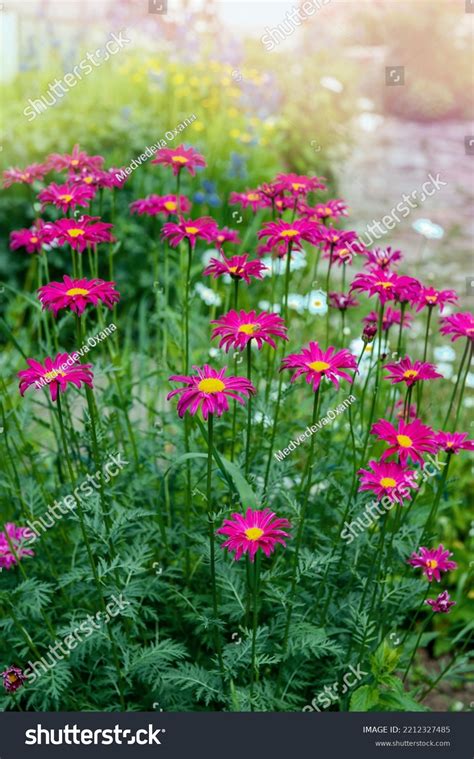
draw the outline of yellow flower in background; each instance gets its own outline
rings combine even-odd
[[[234,128],[230,130],[229,135],[234,139],[239,139],[241,135],[241,134],[240,130]]]
[[[241,138],[240,138],[243,143],[250,143],[254,136],[248,133],[245,133],[241,135]]]
[[[240,111],[237,108],[233,107],[229,107],[227,111],[228,115],[232,118],[236,118],[240,115]]]
[[[172,79],[172,83],[175,85],[179,85],[184,83],[186,80],[184,74],[176,74]]]
[[[197,121],[193,123],[190,128],[197,132],[200,132],[204,130],[204,126],[201,121]]]

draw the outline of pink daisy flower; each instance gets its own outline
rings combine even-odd
[[[116,187],[121,189],[128,178],[128,175],[123,178],[117,175],[125,171],[123,167],[121,168],[111,168],[106,170],[98,169],[83,169],[78,173],[70,171],[67,179],[71,182],[80,183],[99,188],[104,188],[111,189]]]
[[[73,208],[77,206],[86,207],[89,203],[96,193],[96,188],[90,185],[75,183],[76,184],[68,183],[61,185],[52,183],[38,194],[38,198],[42,205],[42,209],[46,204],[51,204],[66,213],[68,209]]]
[[[229,409],[228,398],[234,400],[245,406],[245,398],[257,391],[252,383],[246,378],[226,375],[227,367],[217,371],[208,365],[201,367],[193,366],[198,374],[192,376],[178,375],[172,375],[169,380],[183,383],[184,387],[172,390],[167,396],[167,400],[176,395],[180,395],[177,407],[178,415],[182,418],[187,411],[193,416],[201,409],[203,417],[206,421],[210,413],[220,416]]]
[[[53,169],[59,172],[65,170],[72,171],[80,171],[84,169],[99,170],[103,167],[104,159],[102,156],[89,156],[85,151],[81,151],[78,144],[74,146],[71,154],[59,154],[55,153],[48,156],[47,163],[48,169]]]
[[[266,198],[271,201],[269,205],[278,198],[283,196],[285,191],[285,183],[277,180],[272,181],[267,183],[263,183],[258,187],[258,191]]]
[[[329,292],[329,303],[332,308],[338,309],[342,312],[347,310],[348,308],[355,307],[359,305],[358,301],[350,294],[334,292]]]
[[[423,424],[417,419],[413,421],[406,423],[402,420],[400,420],[396,429],[389,421],[381,419],[372,426],[371,434],[377,435],[378,439],[389,443],[389,447],[382,454],[381,459],[384,460],[390,456],[395,454],[399,456],[400,463],[405,466],[409,458],[418,463],[423,464],[423,458],[421,453],[435,453],[438,449],[434,432],[430,427]]]
[[[441,543],[437,549],[428,549],[421,546],[419,555],[415,551],[407,562],[414,567],[420,567],[430,583],[434,578],[439,583],[441,579],[441,572],[445,572],[456,569],[458,565],[454,562],[447,559],[454,554],[446,550]]]
[[[404,497],[410,501],[411,497],[409,488],[417,489],[418,487],[414,478],[414,471],[406,469],[399,464],[392,462],[387,462],[372,460],[369,463],[370,470],[362,469],[358,471],[361,481],[358,491],[372,491],[380,500],[384,497],[388,497],[391,502],[398,502],[402,505]]]
[[[390,363],[383,366],[391,373],[384,378],[392,381],[392,385],[401,382],[405,382],[408,388],[418,381],[430,380],[438,378],[442,378],[442,375],[436,371],[436,367],[432,364],[420,361],[415,361],[414,364],[408,356],[395,363]]]
[[[382,323],[382,331],[386,332],[394,325],[399,325],[401,320],[401,310],[398,310],[387,307],[384,311]],[[363,322],[369,324],[373,323],[377,326],[379,317],[376,311],[371,311],[368,315],[363,318]],[[409,314],[404,314],[403,319],[403,327],[407,328],[411,327],[412,321],[412,316]]]
[[[251,207],[254,213],[259,209],[267,207],[269,203],[265,196],[258,190],[247,190],[243,193],[235,192],[231,192],[229,199],[229,205],[240,205],[244,208]]]
[[[52,226],[59,245],[69,244],[72,248],[80,253],[89,245],[93,245],[103,242],[112,242],[115,240],[110,231],[114,225],[98,221],[98,217],[93,217],[85,215],[78,219],[61,219],[55,222]]]
[[[232,310],[210,324],[219,325],[213,329],[211,338],[220,337],[219,348],[223,347],[227,353],[230,348],[242,351],[250,341],[255,340],[258,350],[262,348],[264,343],[268,343],[271,347],[276,348],[273,337],[279,337],[287,341],[287,330],[281,317],[274,313],[263,313],[258,314],[254,311],[246,312]]]
[[[209,264],[203,272],[204,275],[212,275],[214,279],[225,274],[229,275],[234,279],[242,279],[249,285],[251,277],[258,279],[262,279],[262,272],[267,270],[267,267],[259,261],[248,261],[248,254],[243,254],[234,256],[228,259],[223,256],[221,260],[216,258],[211,258]]]
[[[414,288],[418,286],[418,282],[414,278],[399,275],[394,272],[380,268],[367,272],[361,272],[357,274],[352,283],[350,289],[365,292],[370,296],[374,295],[378,295],[381,303],[383,304],[390,300],[408,301],[412,296]]]
[[[435,440],[439,450],[443,450],[448,453],[457,454],[462,450],[474,450],[474,441],[467,439],[469,433],[454,433],[439,431],[435,436]]]
[[[470,341],[474,340],[474,316],[469,312],[461,312],[441,318],[442,325],[439,332],[444,335],[452,335],[451,341],[453,342],[463,337],[467,337]]]
[[[284,211],[290,209],[294,209],[295,199],[291,196],[285,196],[283,197],[277,197],[274,201],[274,205],[279,214],[282,215]]]
[[[316,225],[314,223],[298,220],[290,223],[279,219],[278,221],[266,222],[263,229],[258,232],[257,237],[261,239],[268,236],[268,245],[272,248],[285,242],[287,251],[291,243],[294,248],[301,249],[301,242],[305,240],[314,244],[315,232]]]
[[[437,290],[432,287],[425,287],[421,286],[417,296],[413,300],[413,304],[416,308],[417,313],[426,307],[433,308],[438,305],[440,309],[440,313],[442,314],[445,304],[457,302],[458,296],[455,290]]]
[[[29,229],[21,229],[16,231],[12,231],[10,235],[10,247],[13,251],[23,246],[29,254],[42,252],[43,246],[50,243],[55,239],[54,226],[50,223],[46,223],[39,218],[34,225]]]
[[[457,602],[451,601],[449,593],[446,590],[438,595],[436,599],[426,599],[424,603],[432,607],[433,612],[440,613],[449,613],[452,606],[456,605]]]
[[[19,527],[12,523],[5,523],[5,531],[0,531],[0,569],[4,568],[8,570],[17,563],[21,559],[26,556],[34,556],[34,552],[30,549],[23,547],[31,536],[31,531],[25,527]],[[14,548],[13,553],[11,546]]]
[[[322,190],[327,189],[325,184],[316,176],[311,177],[304,175],[298,175],[293,173],[285,174],[282,173],[277,175],[276,180],[279,183],[284,186],[284,190],[290,192],[295,197],[302,195],[307,195],[309,192],[321,189]]]
[[[364,254],[367,260],[364,264],[365,267],[378,270],[382,269],[383,270],[397,264],[403,257],[400,250],[393,250],[390,246],[385,249],[377,248],[371,251],[365,251]]]
[[[196,168],[207,167],[204,157],[192,148],[185,148],[183,144],[175,149],[165,148],[159,149],[156,153],[155,158],[150,162],[153,164],[160,164],[171,167],[175,176],[179,174],[184,168],[194,177],[196,173]]]
[[[3,172],[3,186],[6,188],[10,187],[13,183],[20,183],[31,184],[37,180],[42,180],[44,176],[48,171],[48,167],[42,164],[33,163],[24,169],[20,169],[15,167],[7,170]]]
[[[250,561],[253,563],[257,552],[260,548],[268,558],[273,553],[278,543],[286,546],[285,539],[290,536],[281,528],[289,528],[290,524],[286,518],[278,518],[270,509],[254,510],[248,508],[245,514],[233,513],[232,518],[224,520],[223,526],[216,531],[216,533],[228,536],[221,547],[234,553],[234,559],[239,560],[243,555],[248,554]]]
[[[93,387],[93,375],[90,364],[77,364],[77,354],[58,353],[54,359],[47,356],[42,364],[34,359],[27,359],[28,369],[17,372],[20,379],[19,391],[22,397],[29,386],[35,384],[37,389],[49,385],[52,402],[57,399],[58,391],[65,392],[69,383],[79,388],[84,384]]]
[[[125,167],[116,168],[112,167],[108,169],[100,172],[100,178],[97,186],[110,189],[117,188],[122,189],[129,176],[130,175],[122,176],[117,176],[125,173]]]
[[[323,203],[319,203],[312,207],[303,202],[299,204],[298,211],[301,217],[309,221],[326,221],[332,218],[336,219],[348,215],[347,210],[347,206],[343,200],[333,199]]]
[[[178,213],[178,196],[173,194],[162,196],[151,194],[145,198],[136,200],[130,204],[131,212],[140,215],[156,216],[157,214],[161,213],[167,216]],[[189,213],[191,209],[191,203],[186,196],[179,195],[179,211],[183,213]]]
[[[317,241],[323,246],[323,250],[329,254],[337,247],[341,249],[347,248],[350,254],[362,253],[365,248],[359,240],[355,231],[339,229],[319,224],[315,228]],[[329,258],[331,255],[325,255],[324,258]]]
[[[3,680],[3,686],[7,692],[14,692],[18,690],[26,682],[26,678],[21,669],[13,666],[9,666],[5,671],[0,674]]]
[[[214,241],[218,231],[218,227],[215,221],[210,217],[201,217],[197,219],[180,219],[177,223],[173,222],[168,222],[163,225],[162,234],[163,237],[169,239],[169,244],[173,247],[177,247],[185,238],[194,250],[197,238],[210,242]]]
[[[357,370],[356,357],[345,349],[337,351],[331,346],[325,351],[321,350],[317,342],[310,342],[307,347],[302,349],[301,353],[291,354],[283,359],[280,371],[284,369],[296,369],[291,379],[293,383],[300,375],[306,375],[306,382],[312,385],[315,392],[318,388],[323,377],[330,381],[339,389],[339,378],[346,379],[349,383],[353,381],[352,377],[341,369],[350,369]]]
[[[238,232],[227,227],[223,227],[222,229],[219,229],[215,239],[215,241],[221,250],[223,245],[226,242],[230,242],[236,244],[240,244],[241,242],[238,236]]]
[[[63,282],[52,282],[39,288],[39,298],[44,310],[49,309],[56,317],[59,310],[69,308],[81,316],[89,302],[96,307],[100,301],[111,310],[114,303],[119,302],[120,296],[115,289],[115,283],[96,279],[89,280],[85,279],[71,279],[68,275],[63,275]]]

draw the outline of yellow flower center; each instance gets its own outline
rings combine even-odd
[[[264,533],[264,531],[260,528],[256,527],[252,527],[245,530],[245,534],[248,539],[252,541],[255,541],[259,539]]]
[[[295,237],[297,234],[298,236],[298,231],[293,229],[285,229],[287,230],[283,230],[280,234],[281,237]]]
[[[91,176],[87,176],[83,178],[83,181],[87,184],[89,184],[93,182],[93,177]]]
[[[164,203],[164,206],[166,210],[172,211],[176,209],[177,205],[175,202],[171,201],[168,201]]]
[[[385,289],[389,289],[389,288],[393,287],[393,283],[389,281],[380,281],[376,282],[376,285],[381,286]]]
[[[73,159],[72,161],[71,159],[71,165],[74,166],[78,165],[79,161],[77,159]]]
[[[410,370],[406,370],[403,374],[403,377],[408,378],[416,377],[418,375],[418,371],[417,370],[409,369]]]
[[[436,303],[437,299],[437,295],[428,295],[430,296],[426,296],[426,301],[430,303]]]
[[[397,441],[401,447],[407,448],[412,446],[413,442],[411,438],[410,437],[406,435],[400,434],[401,435],[397,435]]]
[[[474,327],[471,327],[467,329],[468,334],[469,333],[472,333],[474,331]]]
[[[229,267],[229,272],[232,273],[236,273],[239,267],[237,266],[231,266],[233,267]]]
[[[60,196],[59,194],[59,199],[64,201],[69,202],[72,200],[72,195],[70,194],[61,194]]]
[[[67,233],[70,237],[75,238],[82,236],[85,234],[84,230],[77,228],[70,228]]]
[[[38,242],[38,238],[39,237],[33,236],[30,238],[30,242],[34,243]]]
[[[454,444],[454,442],[452,441],[448,441],[450,442],[447,442],[446,446],[448,447],[452,447]]]
[[[48,372],[43,375],[44,379],[45,379],[49,382],[55,379],[59,376],[64,377],[65,373],[58,370],[53,370],[49,372]]]
[[[426,562],[427,567],[431,569],[435,569],[438,567],[438,563],[436,560],[432,559]]]
[[[248,335],[252,335],[253,333],[259,329],[259,324],[255,323],[247,323],[249,324],[244,324],[239,326],[238,328],[238,332],[243,333]]]
[[[315,300],[314,299],[313,304],[316,307],[320,307],[322,305],[322,301],[320,300]]]
[[[183,164],[187,163],[188,162],[188,158],[185,158],[187,157],[181,155],[177,155],[172,157],[172,161],[176,163]]]
[[[396,486],[396,480],[390,477],[383,477],[380,481],[380,485],[385,488],[391,488]]]
[[[89,291],[87,289],[79,288],[73,288],[67,291],[66,290],[66,295],[70,296],[83,295],[87,295]]]
[[[200,381],[198,385],[198,389],[202,392],[207,393],[215,393],[220,392],[225,389],[225,384],[220,379],[214,378],[205,378]]]
[[[199,232],[199,228],[192,226],[186,226],[185,229],[186,233],[191,234],[195,234]]]
[[[308,367],[317,372],[323,372],[329,368],[330,368],[330,364],[324,361],[314,361],[310,363],[309,362]]]
[[[295,191],[303,187],[303,184],[301,183],[292,183],[292,187]]]
[[[17,681],[18,679],[18,678],[14,673],[10,673],[9,672],[8,677],[9,682],[13,683]]]
[[[247,194],[247,199],[250,201],[258,201],[259,199],[259,195],[256,193],[251,193]]]
[[[323,209],[324,214],[327,216],[331,216],[332,214],[331,209],[328,207],[327,207]]]

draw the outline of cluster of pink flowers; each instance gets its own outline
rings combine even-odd
[[[264,222],[257,234],[259,256],[287,257],[288,272],[292,254],[308,245],[319,249],[328,266],[328,279],[335,262],[341,269],[343,285],[347,267],[360,259],[364,267],[353,279],[347,292],[327,292],[330,306],[342,312],[358,307],[354,292],[378,299],[377,308],[364,316],[363,342],[372,342],[380,324],[385,336],[394,325],[402,329],[411,327],[413,316],[406,311],[428,309],[428,324],[436,307],[440,309],[442,335],[474,340],[474,317],[468,313],[443,314],[444,309],[458,300],[454,290],[437,290],[395,270],[402,259],[401,251],[390,248],[367,250],[354,231],[333,226],[348,215],[345,202],[337,198],[319,202],[313,195],[326,187],[322,178],[284,173],[256,188],[230,194],[230,204],[238,204],[247,215],[271,208],[272,220]],[[67,173],[61,180],[42,187],[37,194],[43,211],[68,214],[66,218],[37,219],[31,228],[11,232],[11,249],[25,248],[28,253],[40,253],[52,245],[68,245],[78,254],[101,243],[113,243],[112,225],[92,214],[98,189],[121,187],[115,169],[104,170],[102,156],[89,156],[76,145],[70,155],[50,154],[44,164],[33,164],[23,170],[14,168],[4,173],[4,185],[41,183],[50,171]],[[449,455],[474,448],[466,433],[435,431],[419,419],[417,408],[410,405],[412,387],[443,377],[434,364],[406,357],[384,365],[385,379],[398,386],[406,386],[406,402],[395,424],[381,417],[371,427],[371,434],[388,445],[378,459],[370,458],[365,468],[359,469],[359,490],[399,504],[412,498],[417,472],[407,466],[423,465],[425,455],[443,450]],[[241,252],[224,256],[223,246],[240,244],[236,230],[220,228],[212,217],[191,218],[192,203],[180,190],[184,171],[192,177],[207,164],[203,156],[191,147],[180,146],[158,150],[152,163],[171,170],[176,184],[175,194],[150,195],[130,203],[131,214],[165,217],[160,236],[174,249],[185,243],[191,256],[199,244],[214,244],[217,250],[202,273],[215,279],[228,275],[238,289],[240,281],[252,287],[268,272],[263,262]],[[234,402],[251,410],[251,398],[258,392],[250,377],[235,376],[226,369],[205,365],[192,367],[194,373],[172,374],[168,381],[181,385],[168,393],[167,400],[177,398],[178,417],[201,414],[204,420],[224,415]],[[273,311],[234,308],[211,321],[211,336],[225,352],[258,349],[277,349],[277,341],[289,341],[286,321]],[[290,370],[292,383],[302,377],[316,394],[327,384],[339,389],[341,382],[353,383],[358,372],[357,357],[345,348],[325,347],[313,339],[299,351],[284,356],[278,371]],[[289,521],[266,509],[247,509],[245,514],[233,513],[216,533],[227,537],[222,545],[239,560],[246,554],[252,563],[259,549],[268,557],[288,536]],[[114,308],[120,297],[113,281],[64,275],[61,281],[51,281],[38,289],[41,306],[55,315],[66,308],[80,317],[88,306]],[[27,359],[28,368],[18,372],[21,396],[31,386],[49,385],[53,402],[70,386],[93,388],[92,365],[79,363],[74,354],[58,353],[55,358]],[[429,581],[440,581],[441,573],[457,568],[442,544],[436,549],[421,548],[409,558],[410,565],[421,568]],[[34,553],[21,545],[26,530],[9,523],[0,535],[0,566],[10,567],[20,558]],[[435,599],[426,600],[434,612],[447,613],[453,604],[446,590]],[[6,689],[15,690],[21,683],[21,671],[11,666],[3,675]],[[70,217],[76,207],[89,210],[78,218]]]
[[[53,154],[47,157],[44,164],[27,167],[24,171],[14,169],[4,172],[4,186],[9,186],[14,182],[32,183],[42,181],[45,175],[51,171],[67,173],[66,181],[60,184],[53,182],[39,191],[38,197],[43,209],[51,204],[64,213],[68,213],[77,207],[90,207],[98,189],[122,187],[123,182],[114,178],[119,169],[103,169],[104,159],[100,156],[90,156],[75,145],[71,154]],[[112,224],[104,222],[97,216],[84,214],[77,218],[64,217],[49,221],[38,217],[31,228],[12,231],[10,238],[10,247],[14,250],[24,247],[28,253],[41,253],[53,245],[69,245],[72,250],[81,253],[87,248],[93,248],[101,243],[113,243],[115,239],[112,234]],[[38,288],[38,296],[43,309],[51,311],[56,318],[60,310],[68,309],[79,316],[83,314],[88,304],[97,307],[102,304],[111,310],[120,298],[113,282],[96,278],[90,279],[65,275],[62,281],[52,281]],[[64,393],[69,385],[79,388],[84,384],[93,388],[93,376],[91,365],[79,363],[79,354],[58,353],[55,357],[46,357],[42,362],[32,358],[27,359],[28,368],[18,372],[21,396],[33,384],[38,390],[48,384],[52,401],[56,401],[59,392]]]
[[[31,531],[25,527],[19,527],[12,523],[6,523],[4,530],[0,532],[0,568],[10,569],[13,566],[21,559],[26,556],[34,556],[34,552],[25,546],[31,536]]]

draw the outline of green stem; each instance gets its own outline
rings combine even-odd
[[[445,419],[444,418],[443,429],[446,429],[451,411],[452,409],[457,391],[462,374],[464,364],[467,358],[470,347],[470,341],[471,340],[467,339],[465,349],[463,353],[457,376],[456,382],[453,390]]]
[[[421,628],[420,632],[418,636],[407,666],[402,679],[402,682],[405,682],[406,679],[417,650],[422,636],[434,616],[434,611],[426,620],[424,624]]]
[[[379,391],[381,368],[380,362],[382,341],[382,330],[384,310],[384,304],[380,303],[379,319],[377,335],[378,339],[377,366],[376,364],[376,379],[374,391],[372,398],[369,420],[361,458],[361,466],[364,462],[371,429],[376,407],[377,397]]]
[[[212,509],[212,468],[213,446],[213,413],[208,414],[208,431],[207,438],[208,446],[207,469],[207,492],[206,496],[207,500],[207,511],[209,531],[210,567],[212,594],[214,617],[215,645],[222,677],[224,675],[224,669],[221,646],[220,632],[218,626],[219,615],[218,611],[217,588],[215,562],[215,548],[214,519]]]
[[[288,245],[287,257],[286,264],[285,274],[284,293],[284,306],[283,311],[285,324],[288,322],[288,299],[290,279],[291,254],[292,250],[292,242],[290,241]],[[273,303],[272,306],[273,309]]]
[[[249,470],[250,460],[250,451],[251,429],[252,420],[251,407],[251,395],[249,395],[247,403],[247,431],[246,442],[245,465],[245,476],[247,480]],[[250,382],[251,380],[251,340],[249,340],[247,344],[247,377]]]
[[[85,519],[81,499],[76,499],[77,509],[82,534],[98,595],[102,611],[106,614],[106,606],[95,561],[93,555],[91,546],[85,524]],[[118,676],[119,692],[120,702],[123,710],[125,710],[124,691],[124,682],[114,637],[109,625],[107,625],[107,631],[111,644],[112,654],[117,672]],[[62,413],[61,407],[60,392],[58,392],[57,403],[59,421],[64,452],[71,481],[74,482],[74,475],[69,455]]]
[[[300,516],[298,530],[296,539],[291,581],[289,603],[283,642],[282,649],[284,654],[286,651],[291,623],[293,604],[297,579],[299,555],[302,541],[305,517],[311,488],[315,440],[315,434],[311,438],[310,448],[305,469],[306,483],[304,487],[303,503],[300,512]],[[311,426],[316,423],[319,405],[320,393],[320,388],[319,386],[314,395],[313,406],[313,410]]]
[[[472,354],[474,349],[474,343],[471,348],[471,351],[468,357],[467,364],[464,376],[462,380],[458,402],[458,405],[453,426],[453,431],[455,431],[457,426],[462,406],[462,403],[464,392],[472,358]]]
[[[252,593],[253,601],[252,635],[251,660],[251,686],[250,693],[251,711],[253,711],[253,698],[255,681],[258,681],[259,674],[258,672],[256,654],[256,645],[258,621],[259,594],[260,574],[260,550],[258,550],[255,559],[253,576],[253,589],[249,588],[249,594]],[[250,565],[250,561],[248,558],[248,562]],[[250,570],[249,575],[252,574]]]
[[[425,538],[429,531],[431,523],[436,517],[437,512],[446,482],[450,463],[452,456],[449,452],[446,459],[446,464],[443,470],[442,474],[433,504],[426,522],[419,542],[421,546]]]

